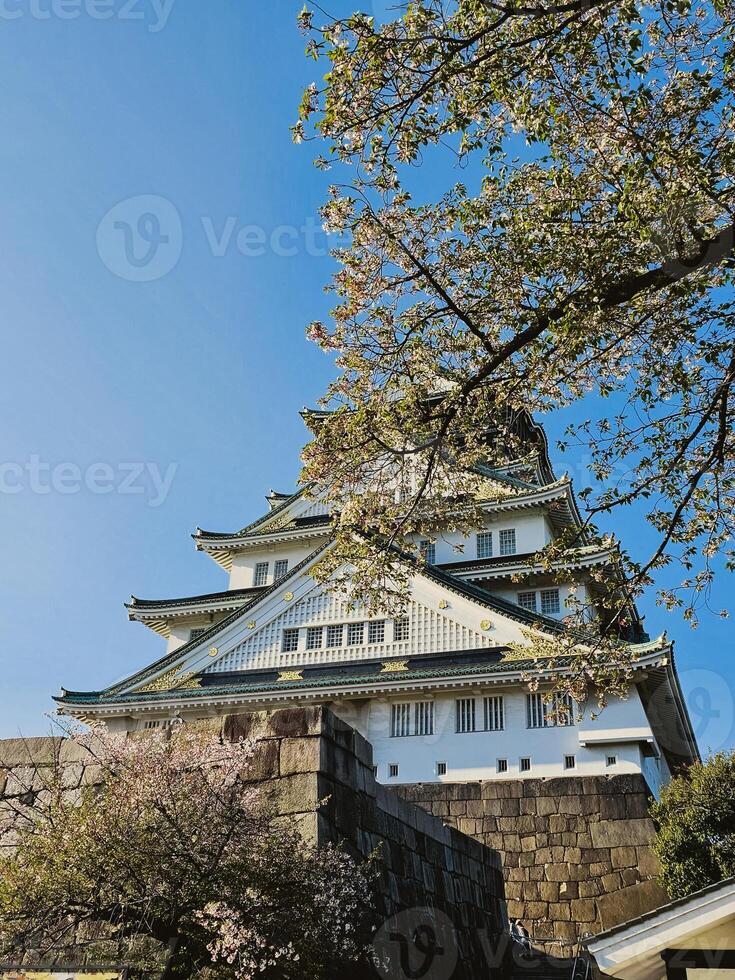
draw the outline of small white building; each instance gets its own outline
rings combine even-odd
[[[735,976],[735,879],[729,878],[585,940],[584,945],[600,974],[622,980],[726,980]]]
[[[453,533],[420,543],[425,561],[410,561],[410,599],[401,616],[370,615],[317,584],[309,572],[331,543],[330,514],[309,486],[290,494],[269,493],[267,513],[231,534],[196,529],[195,547],[219,564],[230,578],[226,591],[165,600],[130,599],[128,616],[156,631],[166,641],[166,653],[152,665],[103,691],[63,693],[57,700],[63,713],[102,721],[119,730],[155,729],[178,717],[184,721],[240,711],[277,708],[292,704],[327,703],[372,743],[378,780],[387,783],[533,778],[555,776],[642,773],[654,794],[673,769],[696,759],[697,749],[674,666],[671,644],[663,637],[650,642],[635,608],[629,608],[625,638],[637,656],[631,687],[626,699],[613,699],[597,718],[556,710],[543,699],[551,676],[565,670],[565,659],[525,660],[510,652],[510,644],[527,644],[530,630],[552,641],[565,633],[570,596],[593,606],[600,573],[615,573],[617,550],[583,538],[556,568],[544,569],[535,554],[567,529],[582,526],[570,479],[553,475],[542,429],[525,419],[529,456],[490,474],[503,493],[482,502],[483,523],[465,538]],[[539,691],[531,693],[526,679],[532,670],[541,680]]]

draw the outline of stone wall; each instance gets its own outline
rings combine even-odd
[[[365,857],[378,848],[381,860],[380,913],[385,923],[377,935],[380,952],[394,960],[400,957],[402,940],[409,946],[418,930],[431,926],[443,951],[428,973],[423,955],[411,953],[415,974],[484,980],[500,970],[497,953],[507,927],[500,857],[484,843],[463,834],[422,809],[401,799],[394,789],[377,784],[373,774],[372,749],[366,740],[325,708],[306,708],[228,717],[224,729],[229,736],[257,737],[259,744],[259,767],[266,791],[273,795],[279,811],[301,821],[303,834],[322,843],[344,840],[353,853]],[[396,969],[390,976],[410,975]],[[321,808],[315,806],[317,800],[327,800]]]
[[[512,918],[521,918],[536,941],[559,939],[565,944],[548,944],[549,951],[569,953],[579,937],[601,931],[661,905],[669,899],[657,881],[658,863],[650,847],[655,828],[648,812],[648,787],[640,774],[498,781],[464,784],[416,784],[395,787],[405,799],[420,806],[499,852],[504,870],[508,914]]]
[[[383,923],[375,944],[381,956],[397,967],[385,975],[398,977],[410,975],[407,964],[420,976],[428,956],[443,961],[433,963],[434,974],[457,980],[483,980],[502,970],[497,953],[507,926],[500,859],[486,844],[453,829],[423,809],[401,799],[395,791],[377,784],[373,776],[371,747],[360,735],[324,708],[308,708],[229,716],[223,721],[225,736],[257,738],[253,775],[283,817],[297,822],[304,837],[320,844],[342,840],[355,855],[364,857],[380,849],[379,916]],[[44,794],[44,768],[60,760],[70,795],[99,780],[99,772],[82,750],[64,739],[42,738],[0,742],[0,846],[14,846],[18,823],[31,794]],[[433,932],[441,951],[420,952],[411,946],[417,934],[430,940]],[[396,965],[402,956],[409,958],[400,969]],[[365,975],[377,977],[371,966]]]

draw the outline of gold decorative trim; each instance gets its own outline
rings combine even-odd
[[[380,673],[389,673],[406,671],[409,669],[407,660],[402,660],[398,661],[391,661],[383,662]]]
[[[219,652],[217,646],[213,646],[209,648],[208,654],[211,658],[217,656],[218,652]]]
[[[167,691],[188,688],[198,688],[201,686],[200,679],[191,671],[180,674],[178,674],[178,668],[173,668],[137,690],[141,692],[152,691]]]
[[[280,671],[277,678],[277,682],[292,681],[298,681],[303,680],[303,672],[302,668],[297,670],[292,670]]]
[[[491,620],[487,619],[483,619],[480,623],[480,629],[484,631],[488,631],[492,628],[492,624]]]
[[[247,628],[250,629],[254,629],[257,625],[255,620],[249,620],[247,624]]]
[[[284,600],[288,602],[292,601],[294,597],[294,595],[292,592],[288,591],[289,592],[284,593]]]
[[[449,604],[448,600],[444,599],[441,599],[438,604],[440,609],[445,609],[449,608]]]

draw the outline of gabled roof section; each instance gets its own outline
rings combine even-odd
[[[585,545],[578,548],[567,549],[564,554],[564,558],[554,562],[553,567],[549,570],[539,561],[537,552],[518,553],[513,555],[476,559],[468,559],[440,564],[441,569],[459,577],[476,580],[480,579],[535,574],[550,574],[556,571],[585,568],[609,563],[618,557],[620,550],[616,547],[608,547],[601,545]]]
[[[105,689],[95,693],[110,697],[120,693],[130,687],[141,685],[155,676],[173,668],[184,662],[190,653],[200,647],[204,648],[214,640],[221,631],[251,610],[263,600],[292,581],[316,561],[326,549],[327,543],[313,552],[278,581],[260,591],[259,595],[251,599],[224,619],[210,627],[204,632],[153,663]],[[64,690],[64,695],[73,693]]]
[[[280,590],[286,593],[308,574],[309,570],[332,543],[326,542],[295,567],[279,581],[261,591],[219,622],[213,625],[203,633],[152,664],[100,692],[92,692],[98,697],[114,699],[125,693],[142,686],[171,671],[175,674],[184,670],[194,657],[206,656],[207,649],[231,626],[246,617],[256,617],[259,608]],[[482,609],[499,615],[523,627],[537,630],[550,635],[562,633],[567,629],[562,622],[523,609],[515,604],[494,596],[470,583],[462,582],[437,568],[426,565],[418,559],[396,552],[399,558],[409,563],[418,576],[440,585],[442,589],[462,597]],[[174,676],[171,681],[174,685],[179,676]],[[65,692],[62,698],[71,696],[71,692]]]
[[[254,587],[173,599],[147,600],[131,596],[131,601],[125,604],[129,619],[143,623],[161,635],[169,637],[173,620],[204,614],[211,615],[239,608],[264,592],[264,587]]]

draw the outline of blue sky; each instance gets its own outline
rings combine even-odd
[[[2,345],[0,492],[0,631],[3,654],[0,736],[42,734],[58,687],[94,689],[160,656],[162,640],[138,624],[129,623],[122,604],[129,596],[168,597],[222,589],[225,573],[194,549],[190,536],[196,526],[225,530],[238,527],[262,512],[265,492],[293,488],[305,432],[297,410],[315,402],[330,376],[330,362],[303,337],[308,321],[326,316],[330,303],[322,289],[332,270],[316,215],[329,179],[309,165],[315,149],[293,146],[289,132],[303,87],[313,78],[294,19],[301,3],[223,0],[0,0],[0,162]],[[650,603],[643,606],[651,633],[666,629],[675,638],[684,687],[693,692],[693,716],[704,749],[732,743],[734,667],[731,623],[706,614],[696,632]],[[632,513],[609,524],[639,558],[649,539]],[[159,245],[157,278],[146,282],[145,241]],[[124,253],[114,243],[136,232],[138,245]],[[717,585],[714,607],[725,606],[729,583]],[[580,478],[581,459],[555,460]],[[352,5],[341,0],[332,9],[345,13]]]

